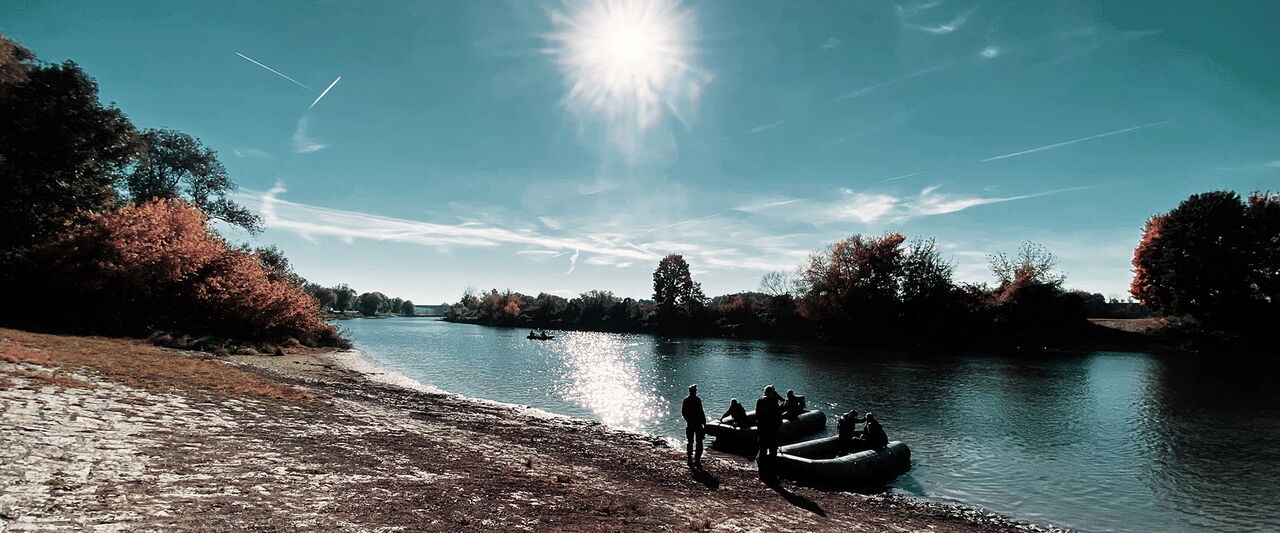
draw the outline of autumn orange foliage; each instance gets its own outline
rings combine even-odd
[[[93,215],[88,223],[75,227],[43,250],[45,264],[51,265],[52,283],[71,293],[78,300],[120,310],[100,318],[116,328],[144,334],[157,329],[193,334],[218,335],[240,339],[279,341],[291,337],[300,339],[337,337],[320,318],[318,302],[286,279],[272,279],[253,253],[232,248],[207,228],[205,215],[178,199],[164,199],[125,207],[115,211]]]

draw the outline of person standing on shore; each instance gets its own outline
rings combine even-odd
[[[780,397],[772,384],[764,388],[764,395],[756,401],[756,412],[758,428],[758,465],[761,479],[771,483],[776,482],[776,474],[774,468],[778,451],[780,426],[782,422],[780,404]]]
[[[689,394],[684,400],[682,406],[682,415],[686,423],[687,461],[690,466],[701,466],[701,458],[703,451],[703,442],[705,435],[706,418],[701,399],[697,395],[697,384],[689,385]],[[696,441],[696,455],[695,452],[695,439]]]

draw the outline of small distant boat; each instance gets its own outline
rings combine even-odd
[[[789,479],[832,487],[849,487],[887,482],[910,469],[910,450],[906,444],[900,441],[892,441],[882,450],[868,450],[839,456],[839,437],[833,436],[780,447],[778,457],[778,473]]]
[[[553,335],[549,335],[543,334],[539,335],[529,334],[526,338],[530,340],[551,340],[556,337]]]
[[[707,434],[716,437],[715,445],[722,449],[753,449],[757,443],[758,435],[758,428],[754,424],[756,419],[755,410],[746,412],[748,420],[754,425],[744,427],[737,426],[725,421],[719,420],[708,422],[705,430]],[[825,426],[826,416],[821,410],[806,410],[794,419],[784,418],[779,431],[779,439],[781,443],[796,442],[806,435],[822,430]]]

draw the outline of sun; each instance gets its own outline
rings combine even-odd
[[[563,102],[572,110],[603,119],[613,125],[611,135],[635,138],[669,112],[679,118],[681,108],[697,98],[705,78],[692,64],[693,13],[674,0],[590,0],[565,4],[564,11],[551,11],[551,21],[554,31],[547,36],[548,48],[565,79],[568,90]]]

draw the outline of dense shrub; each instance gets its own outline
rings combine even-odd
[[[111,308],[107,313],[88,305],[50,311],[110,332],[144,335],[154,331],[171,331],[194,335],[214,335],[241,339],[282,341],[288,338],[304,339],[313,344],[336,344],[337,334],[319,319],[318,303],[289,279],[275,279],[255,254],[230,247],[207,228],[205,215],[180,200],[169,199],[128,206],[109,213],[91,215],[86,223],[74,227],[37,252],[41,264],[47,265],[47,286],[60,296],[59,301],[99,302]]]

